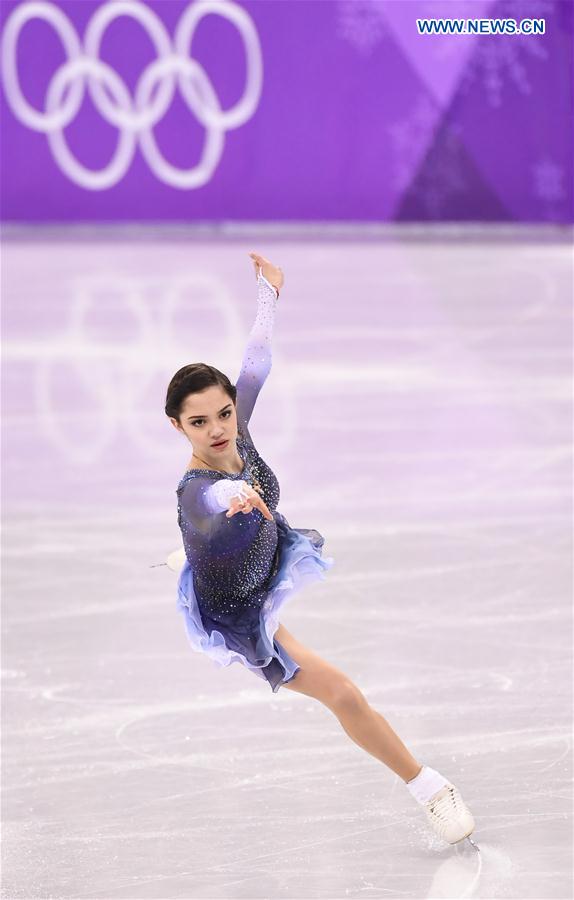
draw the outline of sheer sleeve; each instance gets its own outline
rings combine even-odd
[[[258,275],[258,292],[256,317],[248,339],[237,384],[237,408],[238,428],[249,443],[253,445],[248,425],[259,392],[270,371],[272,359],[271,342],[274,319],[278,298],[275,290],[263,275]]]
[[[186,521],[198,534],[211,539],[217,530],[217,525],[226,525],[220,521],[220,513],[224,513],[228,510],[230,501],[234,497],[245,499],[244,489],[248,486],[243,479],[220,479],[213,481],[207,476],[201,476],[188,480],[179,496],[180,508]]]
[[[207,474],[189,478],[178,490],[178,523],[182,533],[184,546],[189,559],[197,561],[199,556],[207,553],[212,557],[222,557],[248,544],[253,538],[252,531],[258,527],[257,517],[253,516],[253,522],[248,526],[243,516],[227,517],[226,513],[231,497],[241,496],[241,491],[246,483],[240,479],[219,479],[212,475]]]
[[[210,500],[213,494],[212,490],[218,482],[207,476],[193,477],[186,481],[182,488],[178,489],[179,509],[179,524],[184,536],[193,537],[201,541],[209,541],[216,532],[219,517],[214,513]]]

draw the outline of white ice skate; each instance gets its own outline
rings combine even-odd
[[[169,554],[165,562],[150,565],[150,567],[166,566],[176,573],[180,573],[186,560],[186,555],[184,547],[182,546]]]
[[[466,837],[476,850],[480,849],[469,836],[474,831],[475,824],[472,814],[464,802],[458,788],[449,782],[435,794],[424,806],[427,817],[431,825],[440,838],[453,845]]]

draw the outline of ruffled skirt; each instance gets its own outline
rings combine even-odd
[[[265,599],[258,608],[246,609],[240,630],[209,618],[200,608],[193,586],[193,570],[187,559],[179,576],[177,606],[183,615],[188,639],[193,649],[206,654],[218,665],[227,666],[234,662],[240,662],[270,684],[273,692],[277,692],[281,685],[292,679],[300,668],[274,636],[279,626],[279,614],[284,605],[301,587],[310,582],[324,579],[324,572],[334,564],[333,558],[322,558],[323,536],[314,529],[295,529],[290,526],[284,516],[275,511],[278,534],[278,553],[276,570],[268,582]]]

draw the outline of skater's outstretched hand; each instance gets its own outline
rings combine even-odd
[[[238,512],[249,513],[255,508],[259,509],[265,518],[272,521],[273,517],[263,499],[257,491],[249,485],[245,484],[242,488],[242,496],[236,496],[231,498],[229,507],[226,516],[231,517]]]
[[[250,252],[249,255],[252,259],[254,264],[256,279],[259,274],[259,270],[271,285],[275,287],[280,291],[284,282],[284,276],[282,270],[264,257],[254,252]]]

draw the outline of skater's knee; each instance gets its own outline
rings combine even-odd
[[[350,714],[358,712],[367,708],[368,703],[365,697],[359,688],[345,675],[341,675],[334,679],[333,684],[331,685],[329,706],[337,715]]]
[[[299,689],[319,700],[338,717],[355,713],[368,706],[366,699],[357,686],[341,671],[329,665],[301,671],[293,683],[299,678]]]
[[[335,667],[323,661],[314,659],[301,667],[294,678],[283,686],[318,700],[338,715],[346,711],[358,708],[364,697],[355,685],[350,681],[346,675]]]

